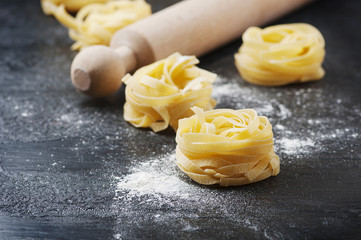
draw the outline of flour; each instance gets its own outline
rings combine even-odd
[[[22,111],[21,116],[25,117],[29,117],[30,115],[31,114],[27,112],[23,112]]]
[[[116,194],[118,197],[121,193],[125,193],[136,196],[151,194],[156,195],[160,194],[167,196],[173,195],[174,196],[187,197],[191,192],[197,190],[192,185],[184,181],[178,176],[179,171],[176,166],[175,161],[175,153],[170,154],[165,154],[152,158],[147,161],[132,167],[129,174],[123,177],[115,177],[117,184]]]
[[[241,91],[240,93],[240,88],[238,84],[234,83],[225,83],[219,84],[220,81],[225,82],[218,78],[215,85],[214,85],[212,93],[212,97],[214,97],[217,101],[221,101],[221,98],[224,97],[230,96],[234,97],[238,96],[243,93]]]
[[[280,124],[278,124],[273,128],[275,129],[283,131],[285,128],[286,127]]]
[[[169,233],[174,233],[180,230],[184,233],[188,233],[197,232],[205,227],[200,221],[204,215],[209,212],[220,212],[223,219],[233,219],[253,231],[260,229],[259,220],[254,217],[253,213],[260,210],[251,206],[245,208],[253,214],[245,214],[242,218],[238,219],[234,217],[235,209],[243,208],[251,202],[255,201],[252,190],[244,191],[241,192],[241,188],[237,189],[228,188],[221,192],[218,188],[200,185],[192,181],[176,167],[174,150],[169,151],[169,145],[167,149],[161,148],[168,153],[155,154],[147,160],[139,163],[136,155],[133,160],[134,164],[128,170],[128,172],[120,176],[114,176],[116,187],[115,195],[112,208],[117,212],[117,223],[113,237],[117,239],[127,238],[127,231],[124,231],[124,226],[133,228],[137,226],[141,227],[151,222],[153,226],[158,227],[167,228]],[[236,194],[239,200],[238,204],[223,204],[231,201]],[[173,223],[175,218],[177,222],[175,227],[171,227],[169,223]],[[142,214],[139,216],[139,209],[143,209]]]
[[[292,115],[291,111],[282,104],[278,104],[279,109],[280,111],[279,116],[281,120],[283,120],[290,117]]]
[[[294,154],[305,153],[310,152],[310,148],[311,150],[315,144],[316,143],[312,140],[308,138],[307,138],[304,140],[296,139],[292,139],[286,138],[284,137],[277,141],[281,152],[288,154]]]
[[[125,190],[130,191],[133,195],[138,193],[142,195],[147,194],[156,193],[160,193],[165,195],[178,192],[182,184],[177,177],[164,174],[155,171],[149,172],[139,171],[141,172],[136,172],[126,176],[124,179],[119,179],[117,186],[119,191]]]
[[[292,116],[291,111],[283,104],[277,100],[269,97],[262,89],[253,87],[242,87],[238,84],[229,80],[219,76],[216,81],[213,88],[212,97],[216,99],[218,103],[216,108],[230,108],[237,109],[252,108],[256,110],[259,115],[263,115],[267,117],[273,117],[279,119],[286,119]],[[233,106],[227,106],[230,102]]]

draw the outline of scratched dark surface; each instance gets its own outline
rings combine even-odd
[[[356,0],[341,1],[331,0],[318,1],[272,23],[307,22],[317,27],[325,37],[327,54],[324,64],[326,75],[322,81],[278,88],[264,88],[250,85],[240,78],[233,63],[233,55],[241,44],[240,39],[201,58],[201,67],[217,73],[220,77],[215,87],[235,86],[230,95],[218,99],[219,107],[268,108],[267,113],[274,127],[276,148],[281,160],[281,174],[256,184],[241,187],[225,188],[200,186],[192,182],[174,167],[175,176],[193,191],[189,197],[157,194],[129,195],[125,192],[117,193],[117,180],[129,175],[131,167],[175,150],[174,132],[169,129],[157,135],[148,130],[134,128],[123,120],[124,88],[108,99],[92,100],[76,92],[70,83],[69,68],[75,53],[70,51],[71,40],[67,37],[67,30],[54,19],[43,14],[38,1],[1,0],[0,6],[0,239],[236,239],[361,239],[361,54],[359,45],[361,41],[361,2]],[[155,12],[177,1],[149,0]]]

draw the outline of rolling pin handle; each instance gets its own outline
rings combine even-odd
[[[108,96],[116,92],[120,87],[122,83],[121,79],[127,73],[134,70],[137,66],[137,59],[132,49],[126,46],[120,46],[115,49],[99,45],[93,46],[83,49],[75,58],[71,67],[71,76],[73,85],[77,88],[77,90],[87,95],[94,97],[103,97]]]
[[[91,82],[90,77],[86,69],[84,69],[81,67],[75,69],[73,75],[74,75],[73,84],[78,90],[82,91],[86,91],[90,88]]]
[[[123,59],[124,67],[126,69],[125,73],[127,73],[136,69],[137,65],[137,59],[132,49],[126,46],[121,46],[117,48],[115,48],[115,52],[119,55],[119,57]]]

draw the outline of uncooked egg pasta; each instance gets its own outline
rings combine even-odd
[[[45,14],[50,15],[51,15],[51,12],[48,11],[49,7],[48,9],[49,4],[52,4],[58,6],[62,4],[63,4],[66,10],[70,12],[76,12],[80,10],[83,7],[89,4],[96,3],[105,3],[111,0],[41,0],[41,5],[43,10]]]
[[[234,110],[226,109],[219,109],[204,112],[201,108],[193,107],[194,115],[180,120],[176,136],[177,147],[176,150],[176,162],[179,168],[192,179],[198,183],[207,185],[218,184],[222,186],[232,186],[253,183],[278,174],[280,169],[278,156],[274,153],[274,147],[272,127],[268,119],[263,116],[258,116],[255,110],[251,109]]]
[[[216,101],[211,96],[213,84],[216,78],[215,74],[199,68],[194,65],[200,62],[193,56],[183,56],[178,53],[174,53],[165,59],[156,62],[150,65],[141,68],[135,72],[133,76],[127,74],[122,80],[126,85],[125,93],[126,95],[126,102],[124,106],[124,119],[136,127],[149,127],[155,132],[166,129],[169,125],[176,130],[178,126],[178,120],[182,118],[191,116],[193,114],[191,107],[196,106],[205,110],[210,110],[214,108]]]
[[[42,5],[45,12],[55,16],[59,22],[69,28],[69,35],[75,42],[72,46],[72,50],[79,50],[85,47],[93,45],[109,45],[111,38],[116,31],[138,20],[148,16],[151,14],[151,7],[143,0],[119,0],[117,1],[109,1],[103,4],[99,3],[95,3],[87,5],[81,8],[75,18],[67,12],[64,4],[57,5],[50,1],[45,1]]]
[[[304,82],[318,80],[324,76],[325,72],[321,65],[324,59],[325,53],[325,42],[321,33],[314,27],[308,24],[302,23],[296,23],[294,24],[287,24],[271,26],[264,29],[256,27],[251,27],[242,35],[243,43],[239,50],[235,55],[235,63],[241,75],[244,80],[254,84],[266,86],[279,86],[297,82]]]

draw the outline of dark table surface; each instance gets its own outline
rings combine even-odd
[[[2,0],[0,6],[0,239],[191,239],[361,239],[361,59],[360,49],[361,35],[361,0],[343,1],[329,0],[318,1],[272,23],[307,22],[317,27],[325,36],[327,53],[324,63],[326,75],[322,81],[275,88],[258,87],[245,82],[240,78],[234,65],[233,55],[241,44],[239,39],[201,58],[200,66],[218,74],[213,93],[218,102],[217,108],[254,108],[261,114],[269,117],[274,129],[276,151],[281,160],[281,171],[279,175],[258,183],[245,186],[225,188],[214,186],[209,187],[196,184],[176,168],[174,163],[175,133],[170,129],[156,134],[147,129],[136,129],[123,120],[124,87],[114,96],[100,100],[90,99],[76,92],[70,83],[69,68],[75,53],[70,50],[71,41],[66,30],[54,18],[43,15],[38,1]],[[177,1],[148,0],[156,11]]]

